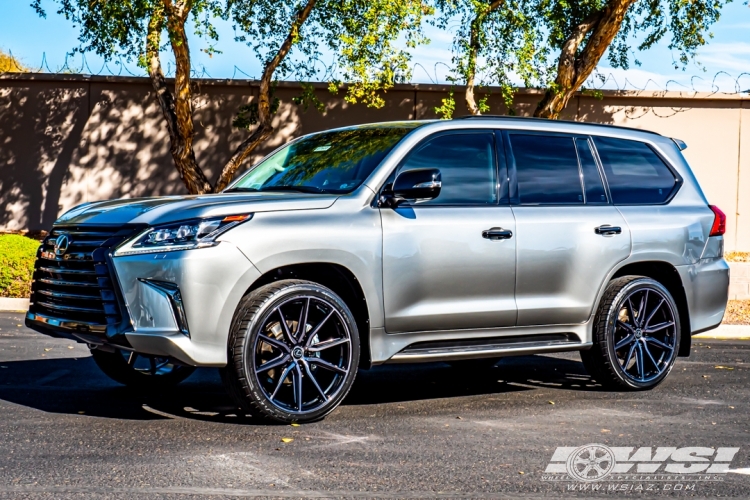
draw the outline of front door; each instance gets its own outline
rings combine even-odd
[[[383,232],[383,282],[386,332],[391,333],[486,328],[513,326],[516,320],[516,309],[514,297],[516,255],[515,220],[507,198],[507,176],[504,159],[500,163],[503,175],[498,177],[498,152],[493,131],[457,131],[431,136],[409,153],[399,168],[399,172],[420,168],[439,168],[442,176],[442,191],[436,199],[421,203],[381,209]]]
[[[512,131],[506,137],[510,146],[508,153],[511,175],[517,181],[512,183],[511,196],[515,218],[518,254],[516,288],[519,326],[584,323],[590,317],[600,288],[610,271],[631,253],[630,231],[620,212],[610,203],[588,138]]]

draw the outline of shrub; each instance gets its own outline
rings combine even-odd
[[[9,234],[0,236],[0,297],[14,297],[21,298],[30,296],[30,289],[37,249],[40,245],[39,241],[19,235]]]

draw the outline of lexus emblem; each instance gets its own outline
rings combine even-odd
[[[54,244],[54,251],[57,256],[63,256],[68,249],[70,243],[67,235],[63,234],[58,236]]]

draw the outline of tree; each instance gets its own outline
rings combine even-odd
[[[541,35],[538,20],[531,9],[534,4],[524,0],[436,0],[436,9],[440,14],[436,24],[445,29],[457,22],[453,46],[452,71],[448,78],[451,82],[465,85],[465,104],[470,114],[477,115],[490,110],[487,104],[488,95],[477,101],[474,87],[495,85],[500,87],[503,100],[511,111],[515,88],[511,81],[511,76],[516,76],[529,86],[539,79],[540,74],[534,63],[538,58],[538,41]],[[455,107],[452,94],[437,111],[445,117],[449,118]]]
[[[707,39],[713,36],[706,31],[719,19],[721,7],[730,0],[587,0],[580,2],[574,1],[542,0],[540,7],[549,35],[549,43],[551,47],[560,51],[556,66],[550,73],[555,78],[548,81],[546,93],[537,106],[534,115],[538,117],[557,118],[575,92],[579,90],[590,76],[606,53],[611,67],[629,69],[633,42],[636,35],[641,36],[643,40],[636,46],[639,51],[648,50],[670,33],[669,48],[677,53],[676,67],[684,66],[695,57],[696,50],[707,43]]]
[[[7,53],[1,50],[0,51],[0,74],[10,72],[27,72],[30,70],[17,60],[11,53]]]
[[[506,103],[514,90],[508,76],[520,78],[526,86],[538,85],[546,90],[533,115],[556,119],[574,94],[583,87],[605,55],[611,67],[628,69],[631,63],[634,41],[639,40],[635,48],[641,51],[647,50],[666,37],[670,37],[669,48],[678,54],[673,64],[684,67],[695,57],[697,49],[706,44],[711,35],[708,30],[719,18],[722,5],[732,0],[518,0],[513,6],[505,0],[466,0],[435,0],[439,9],[445,13],[444,5],[464,6],[458,12],[462,20],[462,27],[457,31],[454,44],[454,72],[462,76],[467,86],[467,108],[474,114],[483,110],[481,105],[472,104],[476,54],[484,57],[496,84],[501,86]],[[475,30],[474,25],[483,25],[485,33]],[[503,73],[495,68],[507,68]]]
[[[310,77],[316,75],[310,60],[320,56],[321,47],[326,46],[333,54],[343,79],[349,83],[345,99],[352,103],[361,102],[370,107],[382,107],[383,100],[379,93],[387,90],[397,81],[408,77],[408,54],[395,44],[404,35],[408,48],[422,42],[421,18],[431,10],[420,0],[225,0],[136,0],[120,1],[56,0],[61,8],[57,11],[80,27],[78,52],[92,51],[108,59],[118,56],[137,59],[147,71],[169,132],[172,158],[182,180],[190,193],[199,194],[221,191],[228,185],[246,158],[274,132],[272,117],[279,104],[273,95],[275,81],[293,74]],[[211,21],[218,18],[231,19],[238,34],[236,40],[248,43],[263,64],[257,101],[239,110],[233,125],[249,130],[249,134],[229,157],[212,184],[196,161],[193,145],[194,126],[193,120],[190,53],[186,27],[191,16],[197,34],[210,43],[206,51],[215,52],[213,44],[219,37]],[[174,87],[170,89],[160,62],[164,33],[176,63]],[[310,86],[306,86],[298,102],[320,106]],[[32,5],[40,15],[45,16],[40,0],[34,0]],[[331,80],[331,90],[338,90],[341,81]]]

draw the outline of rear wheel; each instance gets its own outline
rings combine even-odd
[[[285,423],[316,421],[333,411],[349,392],[355,377],[359,360],[359,336],[355,320],[346,304],[331,290],[313,282],[297,280],[283,280],[263,286],[243,298],[235,314],[229,336],[228,366],[222,370],[222,377],[230,393],[241,408],[264,418]]]
[[[580,352],[585,367],[596,381],[607,387],[619,389],[636,390],[651,389],[663,381],[674,366],[680,342],[680,320],[676,304],[668,290],[656,280],[639,276],[625,276],[614,280],[609,284],[595,317],[592,349]]]
[[[168,358],[146,355],[120,350],[113,352],[108,352],[97,349],[92,349],[91,353],[96,365],[109,377],[120,384],[143,389],[156,389],[170,387],[180,383],[193,373],[196,368],[176,364]]]

